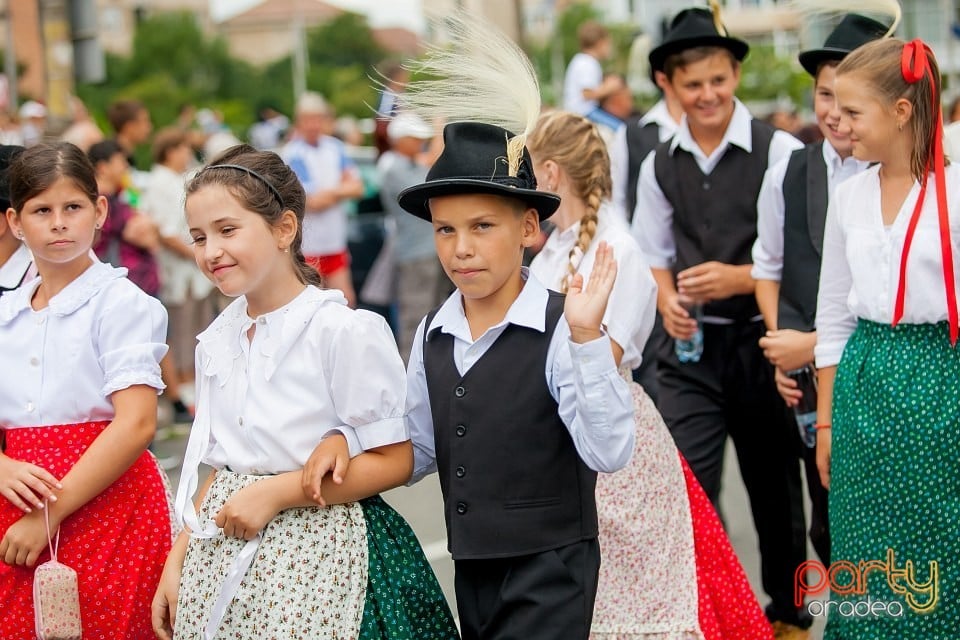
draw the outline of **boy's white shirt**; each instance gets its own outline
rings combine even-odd
[[[783,184],[790,157],[788,155],[767,169],[757,201],[757,213],[758,237],[752,249],[753,266],[751,274],[754,279],[780,282],[783,265],[785,210]],[[826,166],[828,202],[832,197],[837,185],[869,167],[869,162],[857,160],[851,156],[843,159],[831,144],[825,140],[822,146],[822,156]]]
[[[597,471],[611,472],[621,468],[628,462],[634,446],[634,410],[631,392],[627,383],[619,374],[607,335],[584,344],[573,343],[565,317],[560,318],[548,349],[544,373],[550,393],[557,401],[559,415],[569,431],[579,455],[587,466]],[[510,323],[542,332],[546,331],[544,314],[548,297],[547,289],[523,267],[524,287],[502,321],[474,341],[464,313],[461,294],[456,290],[440,308],[428,328],[450,334],[454,339],[453,357],[458,370],[462,376],[490,349]],[[407,370],[407,419],[414,450],[414,470],[411,484],[437,470],[433,422],[423,360],[424,318],[417,330]]]
[[[637,187],[637,203],[632,222],[632,232],[653,269],[671,269],[676,253],[676,246],[673,234],[673,208],[662,191],[656,178],[654,164],[656,152],[651,152],[643,162]],[[702,172],[708,176],[721,160],[730,144],[752,153],[752,133],[751,122],[753,118],[747,109],[738,99],[734,98],[734,111],[720,144],[709,156],[703,153],[691,134],[686,115],[682,118],[680,126],[670,144],[670,154],[674,153],[678,147],[692,154]],[[768,168],[795,150],[803,146],[798,140],[786,132],[778,130],[773,133],[768,152]]]

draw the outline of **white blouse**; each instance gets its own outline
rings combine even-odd
[[[609,299],[603,322],[611,339],[624,349],[621,365],[634,369],[640,365],[643,348],[652,330],[656,309],[657,288],[648,264],[624,220],[609,203],[604,203],[599,210],[597,232],[576,270],[587,280],[594,264],[599,243],[605,240],[613,249],[618,269],[614,288]],[[581,223],[577,222],[565,231],[554,230],[541,250],[532,261],[530,269],[536,278],[550,288],[559,291],[568,272],[569,252],[575,247]]]
[[[47,308],[34,312],[29,303],[41,281],[40,277],[0,298],[0,352],[3,356],[0,372],[0,429],[111,420],[115,414],[109,395],[119,390],[141,383],[162,391],[159,362],[167,349],[165,343],[167,315],[159,301],[147,295],[125,277],[127,270],[96,261],[49,301]]]
[[[405,372],[394,339],[385,321],[374,313],[351,310],[340,292],[309,286],[286,306],[253,319],[248,316],[246,299],[242,296],[229,305],[199,337],[197,355],[198,413],[192,434],[187,451],[202,447],[198,458],[211,466],[248,474],[276,474],[301,469],[318,443],[332,431],[343,430],[349,439],[353,436],[363,450],[409,440],[404,418]],[[205,444],[192,436],[209,432]],[[252,340],[247,338],[248,329],[256,325]],[[196,468],[184,472],[196,474]]]
[[[879,166],[875,166],[839,184],[828,208],[822,262],[817,314],[818,341],[815,351],[817,367],[838,365],[844,347],[859,318],[891,324],[899,280],[900,259],[908,224],[919,194],[919,183],[915,183],[889,229],[885,229],[881,213]],[[931,176],[907,263],[903,324],[934,324],[948,318],[940,243],[938,211],[934,180]],[[951,163],[945,170],[952,245],[954,273],[960,276],[960,167]]]

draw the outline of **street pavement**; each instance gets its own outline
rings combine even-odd
[[[394,489],[382,495],[407,520],[417,535],[455,615],[456,605],[454,594],[453,565],[446,548],[446,538],[439,483],[435,474],[413,486]],[[761,590],[759,560],[756,538],[746,494],[739,474],[732,446],[727,446],[721,503],[729,536],[762,606],[768,601]],[[181,456],[186,445],[186,437],[182,430],[170,437],[158,441],[155,448],[158,458]],[[823,621],[817,618],[809,640],[822,639]],[[168,472],[175,492],[180,473],[178,467]],[[808,547],[808,558],[815,558],[812,548]]]

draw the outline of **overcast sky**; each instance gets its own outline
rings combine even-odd
[[[422,6],[420,0],[390,0],[386,3],[382,0],[323,0],[331,4],[366,15],[371,25],[375,27],[402,26],[417,32],[422,32],[424,24],[422,13]],[[258,4],[264,0],[210,0],[210,11],[214,20],[222,20]]]

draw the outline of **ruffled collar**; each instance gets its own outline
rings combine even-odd
[[[115,280],[126,277],[127,268],[118,268],[95,260],[88,268],[62,290],[50,299],[47,309],[48,313],[55,316],[67,316],[77,311],[103,289]],[[31,308],[31,300],[43,278],[38,277],[30,282],[0,299],[0,323],[9,323],[19,314]]]
[[[203,374],[216,378],[221,387],[227,383],[236,363],[243,353],[244,342],[248,339],[246,333],[253,324],[257,324],[259,352],[265,357],[265,379],[270,380],[283,358],[298,341],[301,335],[321,306],[325,304],[341,304],[346,305],[347,301],[339,290],[322,290],[313,286],[307,286],[300,294],[283,307],[254,318],[249,317],[246,297],[241,296],[229,305],[198,338],[203,358],[201,363]]]

